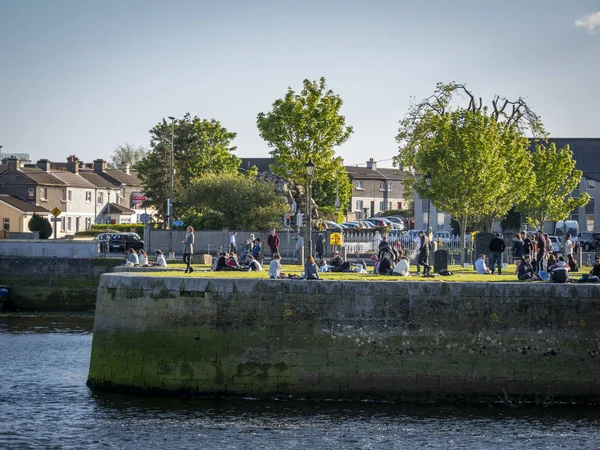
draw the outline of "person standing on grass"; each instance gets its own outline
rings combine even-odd
[[[544,270],[544,265],[546,257],[546,251],[547,247],[546,240],[542,231],[538,231],[537,236],[537,250],[538,272]]]
[[[496,233],[494,238],[489,242],[489,248],[491,252],[491,274],[494,274],[495,266],[498,265],[498,274],[501,275],[502,265],[502,254],[505,249],[505,244],[499,233]]]
[[[186,269],[185,269],[184,273],[190,273],[194,270],[191,266],[191,261],[193,252],[194,236],[194,230],[192,226],[188,226],[185,238],[182,242],[184,244],[183,257],[183,261],[186,265]]]
[[[523,257],[524,251],[524,243],[522,239],[520,233],[516,233],[513,240],[512,253],[516,268],[515,269],[515,275],[518,271],[518,268]]]
[[[421,265],[423,266],[423,276],[429,276],[431,270],[431,266],[429,265],[430,243],[429,239],[422,230],[418,232],[419,239],[419,257],[418,261],[417,270],[418,272],[418,266]]]
[[[229,241],[229,251],[232,252],[237,253],[236,246],[236,238],[237,232],[233,232],[230,236]]]
[[[317,238],[315,251],[317,256],[317,259],[321,260],[324,259],[325,253],[325,248],[326,242],[324,237],[322,233],[319,233]]]
[[[571,242],[571,237],[570,233],[565,234],[564,252],[564,256],[568,257],[568,255],[572,255],[574,246],[572,240]]]
[[[275,253],[279,253],[280,241],[280,239],[275,229],[273,229],[268,237],[267,241],[267,245],[269,246],[271,253],[271,257],[274,258]]]

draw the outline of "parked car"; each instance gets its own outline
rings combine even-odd
[[[579,234],[579,238],[578,242],[582,247],[584,251],[588,251],[600,248],[600,233],[584,232]]]
[[[562,251],[562,240],[556,236],[551,235],[549,236],[548,236],[552,244],[552,251],[555,252],[561,253]]]
[[[393,229],[398,229],[396,224],[392,222],[388,219],[383,217],[374,217],[372,218],[366,219],[377,227],[387,227]]]
[[[113,240],[118,235],[115,233],[102,233],[93,238],[93,241],[98,242],[100,247],[100,251],[102,252],[106,252],[107,248],[106,247],[108,242]]]
[[[437,231],[433,236],[433,241],[436,242],[440,239],[442,243],[446,245],[454,241],[453,235],[448,231]]]
[[[144,247],[144,242],[137,233],[121,233],[117,234],[111,235],[109,246],[110,246],[110,251],[124,251],[128,250],[132,248],[136,250],[143,249]]]
[[[360,226],[358,222],[345,222],[340,225],[344,226],[347,229],[355,229],[360,228]]]
[[[396,229],[401,230],[401,231],[405,229],[405,219],[401,217],[391,216],[389,216],[385,218],[394,224]]]
[[[337,232],[343,232],[343,231],[346,227],[341,224],[331,221],[324,221],[324,222],[326,229],[331,229]]]

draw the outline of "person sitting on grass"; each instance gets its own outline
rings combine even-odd
[[[491,273],[486,263],[486,255],[484,254],[480,254],[478,259],[475,262],[475,268],[477,272],[477,274],[489,274]]]
[[[556,283],[566,283],[569,279],[568,275],[569,267],[565,261],[563,256],[560,256],[557,263],[549,268],[551,280]]]
[[[226,261],[226,265],[230,268],[235,270],[239,270],[240,266],[237,259],[236,254],[232,252],[228,256]]]
[[[166,268],[167,267],[167,263],[163,253],[161,250],[156,250],[155,255],[156,253],[156,260],[153,264],[153,266],[165,267]]]
[[[331,267],[332,266],[329,266],[325,260],[326,259],[321,259],[319,262],[318,266],[319,268],[319,272],[326,272],[330,271]]]
[[[253,271],[262,272],[262,267],[259,262],[255,259],[254,259],[253,255],[249,254],[246,257],[246,271]]]
[[[600,257],[597,256],[595,259],[595,264],[591,271],[590,270],[590,275],[596,276],[596,277],[600,278]]]
[[[342,266],[344,263],[344,259],[340,256],[339,251],[335,251],[332,259],[329,264],[331,267],[330,271],[333,272],[338,272],[343,271]]]
[[[220,271],[227,270],[227,263],[228,253],[226,252],[221,252],[217,260],[211,269],[211,270],[216,271]]]
[[[148,258],[144,250],[142,249],[140,249],[138,253],[139,261],[140,266],[147,267],[148,265]]]
[[[399,276],[409,276],[409,263],[408,259],[404,255],[403,250],[399,249],[398,252],[399,260],[395,266],[393,270],[392,275]]]
[[[531,259],[530,254],[525,254],[522,261],[519,266],[518,273],[518,279],[522,281],[530,281],[539,279],[537,275],[534,271],[534,269],[530,261]]]
[[[577,272],[579,271],[579,267],[577,263],[572,254],[569,254],[568,257],[568,265],[571,272]]]
[[[317,280],[319,279],[319,275],[317,266],[313,257],[314,256],[309,256],[306,261],[304,267],[304,272],[305,274],[304,279],[309,280]]]
[[[272,261],[270,262],[269,271],[269,277],[272,279],[280,279],[281,277],[281,257],[279,253],[275,252],[272,256]]]

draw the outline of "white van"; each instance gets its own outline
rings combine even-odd
[[[562,242],[562,237],[565,233],[565,231],[571,235],[571,241],[575,244],[577,243],[579,234],[579,225],[577,221],[573,220],[568,220],[564,221],[557,221],[555,229],[555,234]]]

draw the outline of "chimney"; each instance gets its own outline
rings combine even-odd
[[[78,162],[78,158],[74,155],[72,155],[67,158],[67,166],[69,171],[75,174],[78,174],[79,166]]]
[[[130,165],[128,164],[121,164],[117,167],[121,170],[127,174],[130,175]]]
[[[372,158],[370,158],[367,162],[367,168],[373,170],[377,170],[377,165],[376,161]]]
[[[42,159],[37,161],[37,167],[44,171],[49,172],[51,168],[51,162],[47,159]]]
[[[105,161],[101,159],[94,160],[94,164],[93,167],[94,173],[101,173],[106,171],[106,163]]]
[[[13,173],[19,170],[21,165],[21,160],[14,156],[11,156],[11,157],[3,159],[2,163],[7,165],[7,168],[9,173]]]

